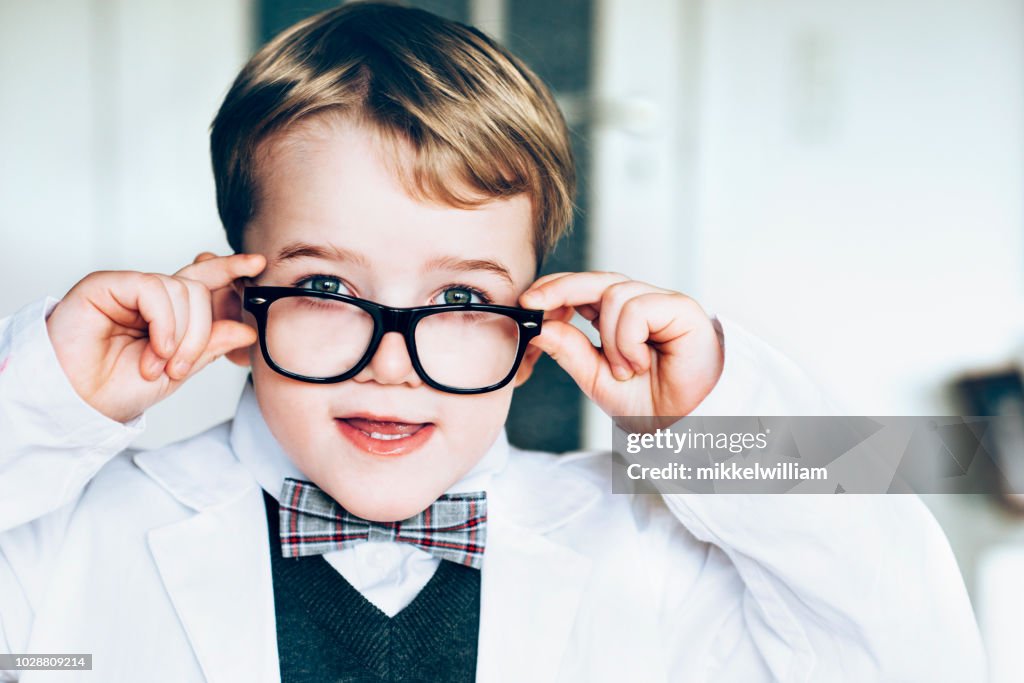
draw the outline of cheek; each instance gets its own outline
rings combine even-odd
[[[509,385],[497,391],[479,395],[462,397],[453,395],[453,401],[446,407],[443,417],[446,436],[457,447],[459,452],[478,456],[496,436],[506,421],[513,393],[513,388]]]
[[[268,367],[261,357],[253,357],[252,372],[257,400],[265,420],[272,433],[285,450],[295,459],[301,454],[311,449],[313,438],[317,431],[313,428],[316,423],[327,424],[327,405],[319,394],[320,387],[296,382],[280,375]]]
[[[335,495],[338,499],[358,507],[366,491],[379,490],[382,485],[392,491],[398,499],[405,500],[411,495],[437,496],[475,465],[498,436],[506,421],[514,389],[509,385],[498,391],[476,395],[437,394],[424,387],[416,391],[429,392],[434,395],[409,397],[422,405],[430,405],[429,411],[438,425],[437,439],[420,460],[411,460],[407,466],[397,469],[368,469],[359,465],[359,461],[341,460],[355,470],[348,470],[347,479],[356,471],[359,484],[356,488],[336,483]],[[252,372],[258,403],[270,431],[297,467],[322,486],[331,487],[333,465],[338,461],[329,454],[344,456],[344,442],[332,429],[330,405],[359,405],[357,397],[375,387],[363,387],[353,382],[321,386],[293,381],[274,372],[265,362],[257,349],[252,356]]]

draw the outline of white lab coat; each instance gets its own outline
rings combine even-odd
[[[983,681],[984,663],[978,632],[956,564],[940,528],[916,497],[904,495],[848,496],[780,495],[611,495],[609,454],[589,451],[559,456],[511,449],[507,468],[490,489],[488,542],[482,576],[477,680],[486,682],[697,681],[952,681]],[[49,299],[30,305],[0,323],[0,410],[0,651],[23,653],[93,653],[93,672],[0,671],[0,680],[49,681],[261,683],[279,681],[269,550],[260,486],[234,455],[232,421],[155,451],[124,450],[144,426],[144,417],[126,426],[105,418],[79,399],[63,375],[46,334],[44,317],[57,301]],[[703,414],[816,414],[822,400],[791,362],[725,319],[721,321],[726,361],[722,380],[700,409]]]

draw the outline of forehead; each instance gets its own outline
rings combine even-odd
[[[260,195],[257,213],[246,236],[247,249],[271,255],[285,246],[298,242],[333,246],[361,256],[364,263],[405,268],[452,259],[496,260],[504,264],[517,282],[529,283],[535,266],[533,246],[531,202],[526,194],[490,200],[474,208],[461,208],[409,194],[398,170],[414,162],[409,143],[388,144],[374,129],[345,118],[333,117],[304,124],[264,141],[259,156]]]

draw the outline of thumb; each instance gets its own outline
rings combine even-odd
[[[217,255],[213,253],[208,251],[204,251],[197,255],[193,262],[195,264],[212,259],[217,258]]]
[[[217,358],[235,349],[250,346],[256,343],[258,338],[257,331],[250,326],[237,321],[225,320],[219,320],[213,324],[209,341],[196,366],[200,369]]]
[[[598,385],[613,377],[607,360],[583,332],[570,323],[557,320],[545,320],[543,324],[541,334],[531,340],[530,344],[538,347],[558,363],[573,379],[588,396],[592,398]]]

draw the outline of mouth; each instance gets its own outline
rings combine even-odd
[[[406,454],[418,449],[429,440],[436,428],[432,422],[409,422],[397,417],[362,414],[335,418],[335,422],[342,435],[360,449],[371,454],[393,456]]]

